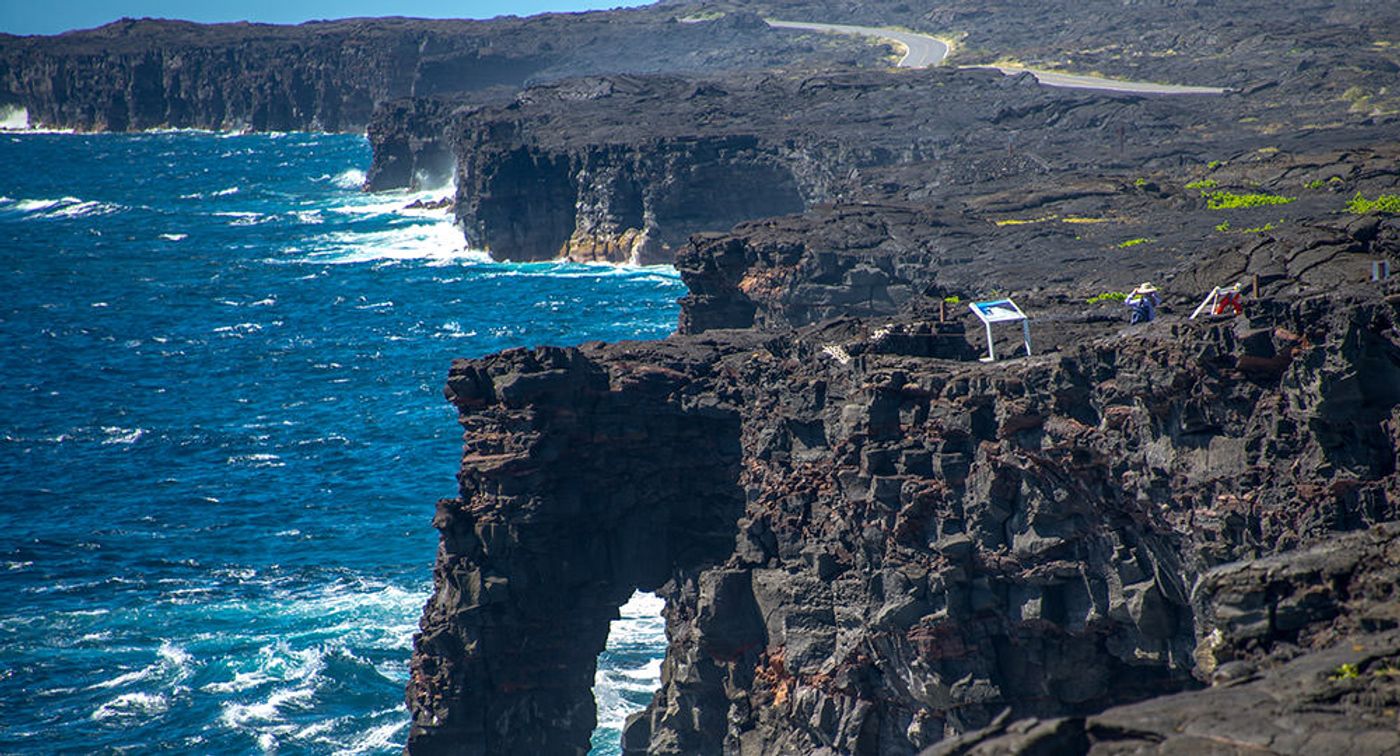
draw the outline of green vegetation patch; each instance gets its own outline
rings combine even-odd
[[[1215,191],[1207,195],[1207,205],[1209,209],[1216,210],[1258,207],[1287,204],[1296,201],[1297,197],[1290,197],[1260,193],[1239,194],[1223,191]]]
[[[1123,241],[1116,246],[1121,249],[1132,247],[1151,242],[1152,240],[1148,238],[1141,237]]]
[[[1104,302],[1122,302],[1126,300],[1127,294],[1123,292],[1102,292],[1087,299],[1086,302],[1091,305],[1098,304]]]
[[[1200,179],[1202,180],[1193,181],[1185,185],[1185,189],[1194,189],[1205,190],[1216,189],[1219,185],[1217,181],[1213,179]]]
[[[1380,194],[1373,200],[1367,200],[1360,191],[1355,196],[1348,202],[1346,208],[1348,212],[1359,215],[1375,213],[1386,214],[1400,214],[1400,195],[1394,194]]]
[[[1215,230],[1222,233],[1227,233],[1231,231],[1231,223],[1228,220],[1216,225]]]
[[[1342,663],[1329,678],[1335,681],[1355,679],[1359,677],[1359,670],[1357,665],[1349,663]]]

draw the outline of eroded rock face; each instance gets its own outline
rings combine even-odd
[[[455,365],[448,390],[468,431],[460,499],[440,506],[443,543],[413,665],[411,751],[560,752],[587,748],[593,664],[615,610],[637,586],[665,597],[669,647],[656,700],[625,731],[626,752],[772,754],[802,752],[906,754],[993,723],[999,714],[1076,722],[1108,707],[1200,686],[1196,627],[1204,615],[1191,589],[1211,567],[1396,518],[1397,401],[1400,299],[1302,297],[1255,308],[1247,319],[1201,324],[1166,316],[1155,327],[1091,340],[1044,356],[991,366],[937,357],[886,338],[928,325],[906,315],[829,322],[788,332],[713,330],[652,343],[510,353]],[[1376,380],[1342,391],[1363,366]]]
[[[1267,558],[1221,566],[1202,574],[1195,590],[1198,674],[1213,687],[1119,707],[1085,718],[1007,721],[945,741],[925,752],[925,756],[1059,753],[1064,754],[1270,753],[1281,754],[1387,754],[1400,750],[1393,710],[1400,701],[1400,614],[1395,594],[1400,553],[1400,526],[1390,523],[1325,539],[1310,547]]]
[[[591,691],[597,655],[604,647],[610,621],[635,589],[655,590],[678,574],[693,574],[722,560],[732,547],[735,523],[743,507],[743,492],[738,488],[739,418],[731,405],[693,394],[714,352],[707,348],[666,345],[633,353],[625,348],[513,350],[483,361],[455,363],[447,390],[468,431],[459,498],[440,502],[434,524],[444,534],[434,572],[438,592],[427,608],[416,641],[408,699],[414,717],[408,750],[417,753],[586,753],[596,720]],[[742,349],[742,339],[723,350]]]

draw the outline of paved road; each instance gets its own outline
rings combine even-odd
[[[873,37],[895,41],[906,48],[907,52],[896,65],[902,68],[923,68],[941,64],[950,51],[946,44],[930,36],[916,33],[869,27],[845,25],[768,20],[767,23],[773,28],[802,30]]]
[[[774,28],[803,30],[855,35],[891,40],[902,44],[909,51],[896,65],[905,68],[922,68],[941,64],[950,52],[948,46],[935,38],[924,34],[861,26],[770,20],[766,22]],[[1229,91],[1222,88],[1163,84],[1122,80],[1033,69],[990,66],[981,66],[1010,76],[1029,71],[1042,85],[1065,88],[1097,90],[1137,94],[1202,95],[1218,95]]]
[[[1110,79],[1098,77],[1063,73],[1036,69],[993,66],[984,67],[999,71],[1007,75],[1014,75],[1025,72],[1032,74],[1040,83],[1049,86],[1066,88],[1100,90],[1146,94],[1199,94],[1218,95],[1229,91],[1224,88],[1163,84]]]

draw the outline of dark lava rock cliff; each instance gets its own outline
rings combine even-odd
[[[669,644],[658,696],[624,733],[628,753],[911,753],[999,718],[1082,718],[1116,704],[1199,687],[1215,669],[1202,654],[1233,658],[1262,643],[1298,642],[1307,622],[1338,617],[1349,590],[1324,577],[1317,589],[1274,590],[1275,576],[1252,588],[1220,588],[1230,601],[1193,603],[1193,590],[1211,568],[1397,518],[1396,450],[1400,437],[1400,297],[1359,290],[1344,297],[1307,296],[1255,307],[1247,318],[1206,324],[1169,316],[1152,328],[1108,335],[1040,356],[994,365],[951,359],[968,348],[961,334],[917,318],[841,319],[792,331],[709,331],[656,343],[515,351],[454,365],[447,390],[467,431],[459,498],[440,502],[435,523],[444,533],[409,685],[413,752],[584,752],[593,726],[592,671],[617,608],[637,588],[665,597]],[[1393,611],[1370,622],[1394,628]]]
[[[1027,174],[1074,174],[1076,192],[1101,171],[1177,168],[1259,149],[1370,146],[1372,130],[1400,129],[1400,104],[1392,81],[1400,68],[1400,47],[1382,30],[1400,28],[1400,9],[1359,2],[1332,2],[1282,11],[1264,0],[1234,0],[1228,3],[936,3],[931,9],[898,2],[662,4],[677,14],[698,11],[711,20],[682,26],[705,27],[759,17],[903,26],[958,39],[944,72],[854,72],[849,69],[772,73],[689,79],[603,76],[530,88],[507,103],[449,94],[401,99],[380,108],[368,130],[376,155],[368,186],[386,190],[442,179],[456,166],[457,216],[470,243],[499,259],[668,262],[694,231],[723,231],[738,222],[812,207],[822,202],[891,192],[948,198],[987,194],[978,184]],[[1231,88],[1225,98],[1173,98],[1039,88],[1031,78],[966,68],[995,63]],[[771,38],[810,45],[823,36],[774,31]]]
[[[799,39],[769,30],[756,15],[740,13],[720,23],[685,24],[667,9],[648,9],[467,21],[385,18],[316,22],[293,26],[242,23],[206,25],[177,21],[125,19],[96,29],[46,37],[0,36],[0,109],[25,108],[32,125],[86,131],[130,131],[156,128],[363,131],[377,104],[399,97],[504,91],[505,98],[525,83],[605,72],[703,72],[841,60],[852,63],[874,60],[877,54],[866,45],[837,38]]]
[[[673,259],[688,287],[676,336],[656,342],[519,349],[453,364],[445,391],[466,431],[458,497],[439,502],[434,523],[443,534],[408,683],[411,753],[586,753],[595,719],[591,688],[610,620],[635,589],[664,597],[668,645],[659,691],[623,731],[624,753],[718,754],[1391,753],[1400,747],[1400,622],[1394,591],[1400,506],[1400,282],[1367,280],[1378,262],[1400,268],[1400,218],[1357,201],[1400,193],[1400,121],[1382,91],[1393,55],[1349,3],[1325,3],[1249,28],[1223,22],[1214,43],[1201,32],[1220,13],[1240,15],[1258,4],[1097,4],[1115,70],[1145,70],[1133,52],[1160,45],[1171,28],[1209,60],[1251,59],[1229,75],[1163,60],[1188,83],[1235,86],[1219,98],[1171,98],[1046,89],[1027,77],[972,70],[768,72],[706,77],[598,76],[533,86],[505,104],[447,98],[403,100],[372,134],[408,164],[429,149],[456,155],[457,212],[470,242],[506,259]],[[1023,4],[983,12],[953,1],[926,13],[902,4],[841,4],[829,21],[960,18],[972,36],[1044,14]],[[983,333],[964,303],[1010,294],[1031,314],[1032,356],[1011,327],[995,335],[1001,362],[981,363]],[[1159,319],[1130,328],[1113,296],[1149,279],[1165,292]],[[1238,283],[1249,299],[1240,318],[1193,320],[1186,317],[1211,287]],[[1007,49],[1033,52],[1036,36],[1088,43],[1091,36],[1046,16],[1042,29],[1006,30]],[[1305,62],[1288,57],[1299,40],[1320,40]]]

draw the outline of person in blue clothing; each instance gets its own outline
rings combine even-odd
[[[1125,303],[1130,309],[1130,323],[1134,324],[1150,322],[1155,319],[1160,302],[1157,288],[1148,282],[1145,282],[1138,287],[1125,299]]]

